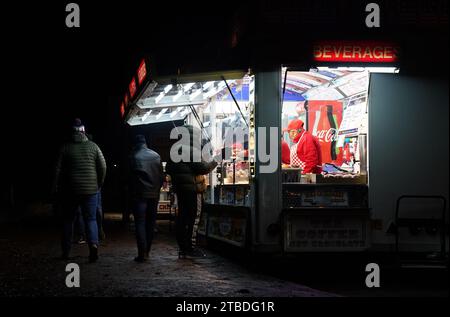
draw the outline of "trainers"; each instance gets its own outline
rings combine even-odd
[[[99,233],[99,238],[102,242],[103,241],[106,239],[106,236],[103,229],[101,229]]]
[[[86,240],[82,237],[76,242],[79,244],[86,244]]]
[[[97,261],[98,259],[98,247],[95,245],[94,245],[90,247],[89,262],[92,263]]]
[[[206,254],[201,250],[197,248],[194,248],[186,252],[186,255],[190,257],[206,257]]]
[[[186,254],[188,254],[184,251],[180,251],[182,250],[178,251],[178,259],[186,259]]]
[[[148,259],[144,256],[138,256],[134,258],[134,261],[140,263],[142,263],[146,261]]]

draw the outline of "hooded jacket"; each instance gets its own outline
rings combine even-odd
[[[322,157],[320,144],[317,138],[315,137],[307,131],[303,130],[293,141],[295,143],[299,143],[297,147],[297,155],[300,160],[305,163],[305,167],[302,173],[309,173],[320,174],[322,171],[321,164],[322,166]]]
[[[206,162],[202,160],[201,162],[183,162],[183,161],[176,163],[170,160],[167,165],[167,173],[171,176],[172,182],[176,192],[197,192],[199,187],[202,187],[203,179],[195,177],[201,175],[205,175],[209,173],[217,166],[217,162],[214,161],[210,162]],[[195,142],[193,142],[193,135],[194,128],[191,126],[184,126],[189,130],[190,136],[190,146],[186,145],[181,145],[181,151],[190,154],[191,161],[193,158],[193,151],[201,151],[199,146],[195,147]]]
[[[72,141],[65,144],[60,149],[56,165],[53,187],[53,192],[60,192],[68,194],[83,195],[88,195],[97,193],[99,189],[103,185],[106,173],[106,163],[103,155],[99,147],[93,142],[88,140],[85,134],[80,132],[74,132],[72,136]]]

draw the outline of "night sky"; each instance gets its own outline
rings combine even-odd
[[[396,30],[388,27],[410,16],[398,14],[405,5],[402,1],[380,1],[381,5],[391,6],[383,18],[385,28],[380,31],[368,30],[362,22],[364,9],[363,2],[347,0],[330,7],[328,1],[305,1],[311,13],[288,9],[292,1],[262,1],[258,7],[243,2],[185,1],[147,1],[143,2],[77,1],[81,10],[81,28],[68,29],[65,25],[67,1],[53,2],[17,2],[4,7],[1,21],[2,33],[2,68],[7,88],[3,90],[2,134],[4,139],[2,179],[24,189],[30,199],[38,199],[49,195],[54,163],[59,146],[69,137],[73,119],[79,116],[104,153],[109,167],[123,161],[126,150],[123,145],[126,139],[120,118],[119,107],[129,83],[143,57],[149,57],[158,65],[164,65],[166,73],[175,74],[179,68],[188,71],[190,62],[199,66],[207,63],[227,65],[225,58],[235,21],[241,22],[239,32],[252,34],[256,40],[243,37],[241,45],[263,60],[268,60],[277,55],[297,58],[306,50],[297,49],[296,45],[316,39],[337,38],[370,38],[375,35],[388,39],[393,36],[402,41],[407,51],[415,51],[415,57],[404,56],[405,71],[421,66],[420,71],[427,71],[428,63],[418,63],[417,59],[423,55],[432,64],[444,64],[445,70],[429,67],[434,73],[441,72],[448,77],[448,4],[438,2],[446,8],[437,10],[437,16],[447,17],[447,22],[431,21],[414,28],[406,24]],[[248,16],[235,14],[242,8],[265,17],[264,25]],[[290,22],[289,17],[307,17],[300,19],[301,27]],[[446,41],[433,40],[431,36],[440,36],[447,34]],[[444,60],[434,57],[435,53],[442,53]],[[426,18],[427,11],[419,10],[416,16],[420,13]],[[414,39],[419,36],[429,44]],[[279,30],[268,35],[274,26]],[[251,47],[258,40],[258,49]],[[202,56],[208,56],[210,61],[202,60]],[[275,34],[285,34],[282,40]],[[107,179],[113,175],[110,168]]]
[[[142,58],[146,56],[161,60],[170,60],[175,70],[183,57],[189,56],[189,48],[210,50],[216,39],[223,39],[228,27],[229,15],[226,7],[216,10],[206,5],[182,2],[160,3],[156,6],[148,1],[146,5],[134,3],[119,4],[115,2],[77,1],[81,10],[81,28],[68,30],[65,25],[65,0],[58,4],[42,2],[24,5],[16,4],[11,7],[9,12],[14,13],[5,23],[7,45],[5,67],[10,71],[6,114],[3,118],[7,148],[4,174],[20,187],[24,187],[30,199],[48,196],[54,163],[59,146],[70,136],[71,125],[75,117],[81,118],[85,125],[87,132],[92,134],[104,153],[109,167],[119,162],[126,150],[122,146],[125,137],[120,119],[119,107],[129,83]],[[211,39],[209,44],[204,45],[207,38]]]

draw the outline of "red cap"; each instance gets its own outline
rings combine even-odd
[[[284,132],[288,132],[292,130],[299,130],[303,128],[304,124],[304,122],[302,120],[298,119],[294,119],[289,123],[287,128],[283,129]]]

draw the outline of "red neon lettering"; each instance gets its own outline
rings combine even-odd
[[[377,59],[382,59],[384,57],[383,52],[383,48],[378,46],[373,49],[373,56]]]
[[[334,50],[335,58],[339,58],[340,56],[340,55],[342,48],[341,46],[334,46]]]
[[[361,47],[359,46],[355,46],[353,49],[353,53],[352,58],[356,58],[356,53],[358,56],[357,58],[360,59],[361,57]]]
[[[317,58],[321,58],[322,56],[322,50],[321,46],[314,46],[313,51],[314,49],[314,57]]]
[[[385,47],[384,50],[384,58],[387,59],[394,59],[392,47]]]
[[[331,46],[327,45],[323,47],[323,58],[332,58],[331,51]]]
[[[367,56],[367,54],[370,58],[374,58],[373,57],[370,47],[366,47],[365,50],[364,54],[363,54],[362,58],[366,58]]]
[[[351,58],[350,54],[352,47],[350,46],[344,46],[343,58]]]

